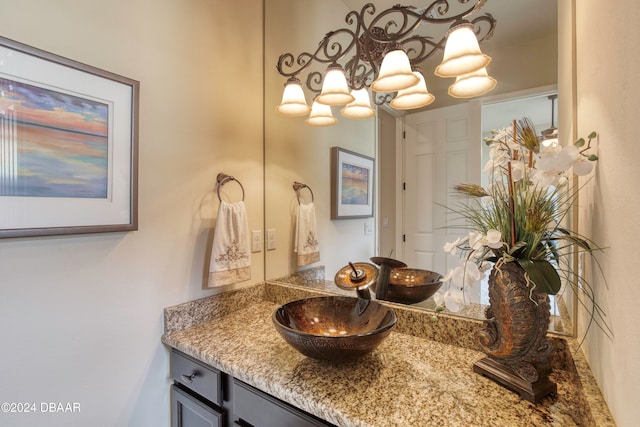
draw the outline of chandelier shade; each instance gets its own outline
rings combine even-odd
[[[340,106],[345,105],[353,101],[354,98],[349,89],[344,70],[340,65],[331,65],[327,70],[320,95],[316,97],[315,101],[322,104],[333,106]]]
[[[454,26],[448,33],[442,62],[435,68],[435,75],[442,77],[457,77],[478,70],[487,66],[491,60],[489,56],[481,52],[477,38],[475,34],[473,25],[469,23],[464,23]]]
[[[396,97],[390,102],[390,106],[395,109],[401,110],[405,110],[426,107],[435,101],[435,96],[429,92],[423,75],[418,71],[414,71],[414,73],[419,79],[418,83],[411,87],[410,88],[398,91]]]
[[[294,117],[299,117],[307,115],[311,111],[311,107],[307,104],[300,80],[292,76],[285,84],[281,103],[276,108],[277,112],[285,116]]]
[[[489,76],[485,67],[478,70],[458,77],[457,77],[455,82],[449,87],[448,92],[450,96],[457,98],[470,98],[483,95],[494,89],[497,83],[496,80]]]
[[[395,46],[393,49],[386,53],[383,59],[378,77],[371,85],[371,89],[377,92],[395,92],[412,86],[418,83],[418,78],[413,74],[409,58],[401,46]]]
[[[311,111],[309,117],[305,121],[308,125],[321,127],[325,126],[329,126],[333,125],[337,123],[338,119],[333,116],[330,106],[325,104],[320,103],[316,101],[313,102]]]
[[[346,105],[340,112],[342,116],[352,119],[364,119],[372,117],[375,115],[375,110],[371,106],[369,94],[366,88],[351,91],[354,97],[354,101]]]

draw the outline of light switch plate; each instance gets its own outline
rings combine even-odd
[[[262,248],[262,234],[260,230],[254,230],[251,237],[252,245],[251,243],[252,248],[252,252],[261,252]]]
[[[365,235],[369,235],[373,233],[373,224],[369,220],[365,220],[364,226],[365,230]]]

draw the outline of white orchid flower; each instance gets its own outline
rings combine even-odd
[[[500,249],[503,245],[502,240],[502,236],[500,231],[494,229],[490,229],[487,231],[486,240],[486,246],[493,249]]]
[[[542,143],[540,146],[540,153],[543,155],[556,155],[561,151],[563,147],[562,146],[558,144],[558,145],[553,144],[553,145],[546,146]]]
[[[436,306],[436,307],[445,305],[444,304],[444,296],[445,292],[441,289],[440,289],[433,295],[433,299]]]
[[[536,170],[543,171],[555,171],[557,168],[557,154],[551,154],[547,155],[542,155],[536,158]]]
[[[464,297],[462,290],[458,288],[454,288],[447,291],[444,296],[444,302],[445,306],[449,311],[454,312],[459,312],[463,308],[465,304]]]
[[[458,247],[462,242],[462,238],[458,237],[455,241],[450,243],[446,243],[443,248],[445,252],[454,255]]]
[[[580,158],[574,162],[573,165],[573,171],[576,175],[580,176],[584,176],[590,174],[593,169],[593,162],[587,160],[583,158]]]
[[[456,285],[465,286],[470,286],[474,281],[481,280],[484,276],[484,274],[480,272],[477,265],[473,262],[464,260],[458,266],[451,271],[451,283]]]
[[[484,278],[484,274],[480,271],[476,263],[472,262],[466,262],[466,281],[469,285],[476,281],[480,280]]]
[[[533,169],[529,177],[529,178],[536,187],[546,190],[549,186],[554,184],[556,181],[558,176],[555,171],[549,171],[539,170]]]
[[[498,141],[506,139],[512,139],[513,131],[513,126],[509,126],[504,128],[496,130],[492,130],[493,135],[493,139],[494,141]]]
[[[449,273],[444,277],[453,284],[457,286],[463,286],[464,284],[464,268],[460,266],[457,266],[449,271]]]
[[[491,174],[497,177],[501,176],[501,171],[505,164],[506,165],[509,160],[507,157],[500,159],[497,158],[488,160],[483,169],[485,173]]]
[[[494,249],[498,249],[502,247],[502,242],[501,240],[502,236],[500,231],[493,229],[488,230],[486,236],[480,232],[476,231],[471,231],[469,234],[469,245],[473,251],[477,251],[481,249],[485,246]]]
[[[487,172],[494,171],[497,165],[500,165],[494,159],[490,158],[485,164],[485,165],[483,168],[483,172]]]
[[[558,162],[556,166],[558,170],[563,172],[569,169],[578,158],[580,154],[579,153],[579,149],[574,145],[569,145],[571,146],[564,147],[558,154],[556,158]]]
[[[466,304],[463,288],[471,288],[484,278],[485,274],[491,267],[491,263],[487,261],[480,263],[480,269],[475,262],[467,260],[461,260],[458,266],[448,271],[446,275],[441,279],[443,283],[449,282],[449,288],[445,291],[439,290],[433,297],[437,307],[444,305],[450,312],[459,312]]]

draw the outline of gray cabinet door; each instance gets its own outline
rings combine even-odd
[[[171,389],[172,411],[172,427],[223,427],[223,415],[215,409],[183,391],[174,384]]]
[[[250,425],[256,427],[326,427],[331,425],[273,397],[235,379],[233,379],[233,408],[234,416],[242,420],[241,425]]]

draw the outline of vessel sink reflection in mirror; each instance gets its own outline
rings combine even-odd
[[[426,300],[431,297],[439,290],[442,285],[442,275],[433,271],[409,268],[392,269],[390,275],[386,300],[406,304],[415,304]],[[376,291],[375,284],[372,290]]]
[[[367,354],[376,348],[389,334],[396,323],[397,319],[392,309],[372,300],[342,296],[325,296],[302,299],[290,302],[278,308],[273,314],[272,319],[276,329],[287,343],[304,355],[312,358],[336,361],[352,360]]]

